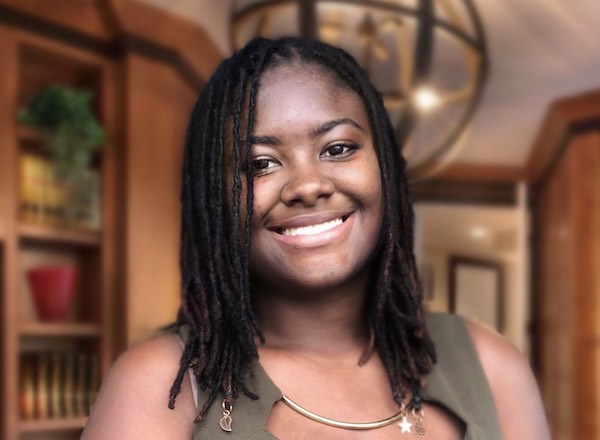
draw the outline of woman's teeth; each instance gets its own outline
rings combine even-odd
[[[315,235],[324,232],[333,228],[343,223],[343,218],[337,218],[337,219],[327,222],[308,226],[295,228],[283,229],[281,230],[281,234],[285,236],[296,236]]]

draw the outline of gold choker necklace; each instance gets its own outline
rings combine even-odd
[[[401,419],[403,420],[398,424],[402,433],[411,433],[412,424],[408,420],[408,412],[403,402],[399,412],[385,419],[378,421],[357,423],[340,421],[321,416],[304,408],[283,394],[281,400],[293,410],[306,417],[317,422],[330,426],[338,428],[354,430],[368,430],[380,428],[391,424]],[[422,409],[417,413],[413,407],[412,413],[416,421],[415,431],[420,435],[425,435],[425,429],[423,423],[423,417],[424,413]]]
[[[321,416],[304,408],[285,395],[282,395],[281,400],[292,409],[302,415],[312,420],[329,426],[343,429],[358,430],[368,430],[380,428],[391,424],[401,419],[403,420],[397,425],[401,428],[401,433],[412,433],[411,428],[413,424],[408,419],[408,412],[404,403],[401,404],[400,411],[392,416],[382,420],[374,422],[367,422],[357,423],[340,421]],[[233,410],[233,405],[224,400],[222,404],[223,410],[223,414],[219,424],[222,429],[227,432],[232,432],[232,419],[231,414]],[[422,408],[417,411],[413,406],[411,413],[415,421],[415,430],[417,434],[423,436],[426,432],[423,423],[424,412]],[[409,407],[413,405],[409,404]]]

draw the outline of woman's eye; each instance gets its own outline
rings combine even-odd
[[[327,147],[324,151],[322,156],[328,157],[332,157],[348,155],[355,151],[359,146],[352,144],[334,144]]]
[[[257,158],[252,160],[252,167],[255,174],[259,174],[269,170],[277,165],[277,162],[272,159],[264,158]]]

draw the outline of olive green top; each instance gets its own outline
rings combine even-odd
[[[432,314],[427,317],[427,326],[437,350],[438,362],[427,377],[427,385],[422,391],[422,400],[440,404],[465,423],[466,429],[465,440],[501,440],[502,436],[497,417],[491,392],[463,319],[454,315]],[[254,361],[251,366],[247,383],[250,390],[256,391],[261,399],[252,401],[243,394],[236,400],[232,413],[232,432],[224,432],[219,425],[223,410],[219,401],[214,403],[203,421],[195,426],[193,440],[228,440],[239,439],[262,440],[278,440],[266,430],[267,422],[273,404],[281,399],[282,393],[268,376],[258,361]],[[197,404],[200,408],[207,398],[207,392],[199,391]],[[185,339],[185,331],[181,332]]]

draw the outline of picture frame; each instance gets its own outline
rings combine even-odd
[[[449,257],[449,312],[461,315],[494,328],[501,333],[504,328],[504,314],[503,310],[504,304],[504,270],[502,264],[495,261],[478,258],[453,255]]]
[[[435,270],[434,265],[428,262],[423,262],[419,268],[419,277],[424,300],[430,302],[435,300]]]

